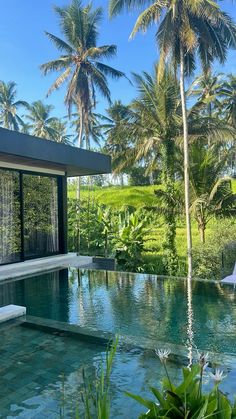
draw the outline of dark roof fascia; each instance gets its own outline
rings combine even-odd
[[[111,160],[110,156],[77,148],[69,145],[67,145],[21,133],[5,129],[0,127],[0,154],[10,155],[33,160],[36,162],[44,162],[53,167],[54,165],[62,167],[66,172],[68,176],[88,175],[111,173]]]

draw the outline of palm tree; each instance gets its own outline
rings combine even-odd
[[[228,76],[228,80],[224,83],[222,91],[223,99],[222,103],[223,111],[226,121],[230,123],[235,130],[236,128],[236,76],[231,74]],[[235,176],[236,170],[236,146],[235,135],[234,138],[231,156],[230,157],[230,161],[231,171]]]
[[[51,112],[53,109],[53,105],[46,105],[40,100],[34,102],[28,106],[29,113],[26,115],[26,119],[28,119],[30,128],[32,135],[51,140],[56,140],[57,133],[54,124],[58,122],[58,118],[50,116]]]
[[[50,127],[55,131],[52,139],[57,142],[66,144],[71,145],[72,141],[71,140],[71,134],[70,136],[67,132],[67,127],[66,122],[64,122],[57,118],[53,118],[55,119],[50,123]]]
[[[228,80],[224,83],[222,91],[222,94],[224,98],[223,102],[223,106],[225,114],[227,121],[231,123],[233,127],[235,127],[236,129],[236,76],[232,74],[228,75]]]
[[[159,81],[163,74],[165,63],[167,59],[171,60],[175,69],[179,69],[180,85],[182,108],[184,147],[184,172],[186,227],[187,237],[188,278],[192,277],[192,242],[190,212],[189,179],[188,125],[185,86],[185,76],[192,74],[195,68],[197,55],[205,72],[209,69],[214,59],[218,59],[222,63],[226,60],[228,47],[236,47],[236,28],[230,17],[224,12],[219,7],[215,0],[177,0],[174,2],[171,0],[110,0],[109,7],[110,16],[115,16],[125,8],[129,10],[146,5],[148,6],[139,16],[131,34],[133,38],[138,31],[145,31],[153,24],[160,22],[156,35],[156,39],[160,50]]]
[[[200,235],[201,242],[205,244],[205,232],[208,222],[214,217],[236,215],[236,194],[232,194],[231,179],[228,177],[224,177],[225,164],[227,159],[227,152],[219,161],[218,154],[218,144],[213,144],[210,148],[206,148],[203,142],[201,141],[196,141],[191,145],[190,162],[190,174],[191,196],[191,210],[197,222]]]
[[[109,153],[112,157],[113,173],[116,175],[120,175],[122,176],[126,169],[130,167],[135,162],[134,145],[134,138],[132,132],[132,125],[130,122],[130,116],[131,114],[129,106],[124,105],[119,99],[113,103],[106,111],[108,115],[104,121],[102,127],[104,131],[104,135],[106,136],[106,141],[104,150]]]
[[[223,85],[222,74],[214,74],[209,70],[198,77],[194,80],[190,87],[188,91],[188,96],[197,96],[197,101],[194,108],[199,108],[204,112],[202,113],[206,115],[210,118],[212,118],[214,111],[218,111],[221,107],[220,99],[222,98],[222,91]]]
[[[12,129],[18,132],[20,128],[24,123],[20,116],[17,114],[18,108],[23,107],[27,108],[29,104],[25,101],[20,100],[16,100],[17,93],[16,88],[16,82],[10,82],[6,83],[0,80],[0,123],[3,127],[8,129]]]
[[[175,242],[176,232],[176,213],[177,205],[176,201],[178,193],[175,182],[175,178],[178,168],[176,154],[177,148],[176,141],[180,136],[182,132],[181,106],[180,99],[179,85],[172,71],[166,69],[163,75],[162,84],[158,83],[157,79],[158,75],[158,66],[155,66],[155,77],[145,73],[141,75],[134,74],[135,81],[139,92],[139,97],[131,103],[130,107],[133,112],[133,133],[136,139],[136,159],[140,161],[144,159],[148,159],[148,165],[151,169],[161,167],[161,172],[162,182],[164,186],[164,190],[156,194],[164,205],[158,210],[162,212],[164,218],[166,227],[165,236],[163,244],[166,270],[169,275],[175,275],[177,270],[177,255]]]
[[[59,88],[67,80],[68,84],[65,100],[69,113],[74,102],[76,103],[80,119],[78,141],[78,146],[81,146],[84,130],[89,131],[89,116],[96,103],[96,90],[110,102],[110,92],[107,81],[107,76],[117,79],[125,74],[103,63],[103,59],[110,59],[116,55],[117,49],[116,45],[109,45],[97,46],[98,34],[98,26],[102,18],[102,8],[93,9],[91,4],[83,8],[81,1],[77,0],[73,0],[71,4],[63,8],[57,7],[55,9],[60,21],[60,26],[64,40],[46,31],[47,38],[48,37],[62,54],[57,58],[40,66],[45,75],[50,72],[55,71],[62,71],[49,90],[48,94]]]
[[[98,146],[101,146],[101,142],[104,140],[103,125],[104,121],[106,121],[106,117],[102,114],[91,111],[88,118],[88,123],[85,130],[84,131],[83,136],[81,142],[81,147],[85,147],[88,150],[92,149],[91,148],[91,141]],[[75,118],[71,123],[71,127],[75,128],[76,133],[80,132],[80,122],[81,124],[80,118],[77,113],[73,113],[71,116]],[[78,133],[73,140],[74,144],[78,143]]]

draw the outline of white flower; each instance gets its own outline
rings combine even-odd
[[[171,351],[167,349],[159,350],[159,349],[155,351],[156,354],[159,358],[161,362],[166,362],[171,352]]]
[[[198,352],[198,360],[199,364],[203,369],[204,370],[206,369],[209,363],[208,360],[209,362],[209,353],[207,352],[205,353],[203,353],[199,354]]]
[[[216,369],[214,375],[213,373],[209,373],[210,378],[214,380],[213,381],[217,384],[219,384],[225,377],[226,379],[226,375],[223,375],[223,371],[221,371],[218,369]]]

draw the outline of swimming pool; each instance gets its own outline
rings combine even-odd
[[[27,314],[79,325],[87,328],[126,335],[135,339],[147,339],[155,345],[159,342],[181,345],[187,348],[190,342],[196,348],[209,351],[236,355],[236,292],[233,286],[203,281],[193,281],[191,291],[190,302],[187,281],[173,278],[169,279],[148,275],[130,274],[114,272],[65,269],[15,281],[0,284],[0,307],[11,303],[26,306]]]
[[[123,394],[125,390],[149,396],[149,386],[159,384],[164,372],[160,363],[153,351],[155,347],[170,347],[177,356],[182,349],[188,354],[189,348],[207,350],[218,354],[218,358],[227,371],[228,377],[221,385],[222,390],[231,395],[235,394],[236,366],[236,307],[235,290],[232,286],[193,280],[191,290],[186,280],[161,278],[155,276],[110,272],[79,270],[73,268],[60,270],[36,276],[0,283],[0,306],[13,303],[26,306],[28,315],[78,325],[86,330],[116,333],[127,337],[132,345],[122,346],[118,349],[111,378],[112,400],[111,418],[124,418],[129,411],[129,419],[135,419],[144,409]],[[47,331],[13,322],[0,325],[1,342],[0,353],[0,417],[39,418],[58,418],[62,408],[62,387],[65,386],[65,419],[73,416],[82,386],[82,366],[92,375],[100,363],[105,350],[100,344],[90,344],[68,336]],[[180,366],[172,362],[169,366],[170,375],[177,381],[180,376]],[[205,385],[209,385],[208,378]]]

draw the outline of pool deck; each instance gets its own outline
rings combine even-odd
[[[0,281],[17,278],[30,275],[37,273],[48,271],[55,269],[66,268],[64,267],[72,266],[80,268],[96,268],[96,266],[92,261],[92,257],[86,256],[79,256],[75,253],[69,253],[65,255],[59,255],[31,260],[2,266],[0,266]]]

